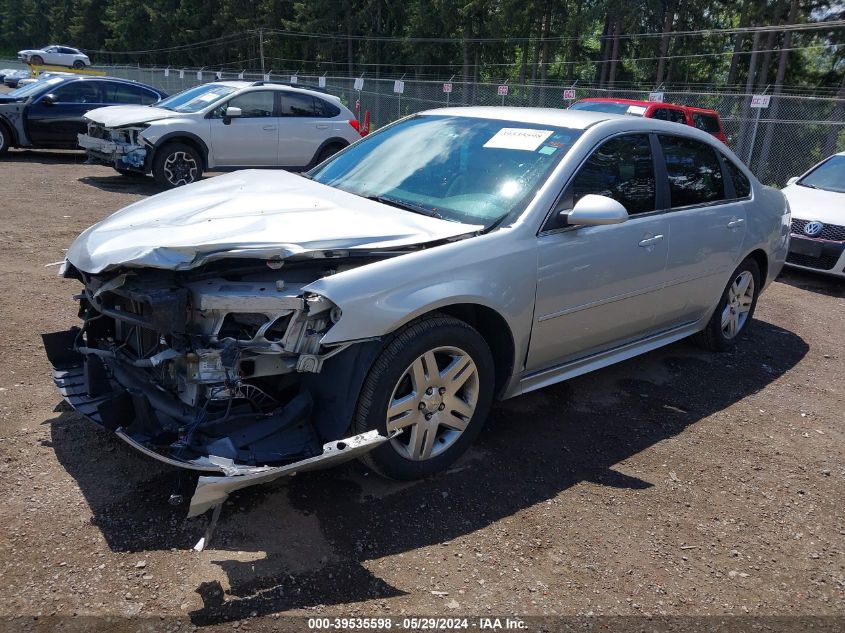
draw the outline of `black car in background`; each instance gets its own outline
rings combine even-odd
[[[85,113],[93,109],[113,105],[151,105],[161,100],[166,94],[150,86],[133,81],[106,77],[51,76],[6,94],[0,94],[0,156],[11,147],[73,149],[77,148],[77,134],[87,132],[87,125],[83,117]]]

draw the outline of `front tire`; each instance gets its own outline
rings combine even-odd
[[[356,434],[374,430],[386,435],[401,429],[400,434],[367,454],[362,461],[377,472],[392,479],[410,480],[428,476],[445,469],[463,454],[480,432],[489,412],[494,392],[494,364],[490,350],[481,335],[465,322],[445,315],[433,315],[406,326],[390,339],[370,370],[361,392],[353,424]]]
[[[753,258],[746,258],[733,273],[712,316],[706,327],[699,335],[699,342],[708,349],[719,352],[728,351],[735,346],[741,334],[747,330],[752,320],[760,290],[762,289],[759,265]]]
[[[167,144],[158,150],[155,155],[152,172],[156,181],[160,186],[169,189],[193,183],[199,180],[202,175],[202,160],[198,152],[192,147],[186,144],[177,142]]]
[[[4,155],[8,150],[11,144],[12,137],[11,132],[7,125],[1,122],[0,123],[0,156]]]
[[[44,62],[42,57],[37,55],[30,57],[30,64],[38,66],[40,66],[44,65]]]

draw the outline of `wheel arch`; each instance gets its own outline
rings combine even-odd
[[[332,137],[322,142],[315,152],[306,169],[310,169],[318,164],[318,158],[323,150],[329,147],[337,146],[339,151],[350,145],[349,141],[341,137]]]
[[[0,115],[0,124],[4,126],[8,130],[10,137],[9,147],[15,147],[19,146],[19,138],[18,131],[12,123],[7,117]]]
[[[199,153],[202,164],[203,171],[208,170],[209,150],[207,144],[197,135],[189,132],[179,131],[174,131],[163,136],[157,141],[152,152],[148,153],[146,170],[151,171],[154,164],[155,158],[159,151],[168,144],[174,142],[180,142],[190,146]]]
[[[478,331],[487,343],[493,357],[495,370],[494,382],[495,386],[494,395],[498,396],[503,392],[513,373],[515,360],[515,345],[512,331],[504,317],[495,310],[487,306],[475,303],[456,303],[440,307],[422,316],[435,312],[445,314],[463,321]]]
[[[766,284],[768,277],[769,263],[768,256],[763,250],[758,248],[750,252],[746,257],[755,261],[759,268],[761,276],[760,281],[760,288],[758,294]]]

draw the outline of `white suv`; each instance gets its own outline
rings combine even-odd
[[[78,49],[59,45],[52,45],[37,49],[23,50],[18,52],[18,58],[26,63],[30,63],[37,66],[46,65],[66,66],[77,69],[81,69],[91,65],[90,59]]]
[[[79,134],[79,145],[87,151],[90,161],[111,166],[124,175],[152,173],[158,183],[169,189],[199,180],[204,170],[252,167],[281,167],[294,170],[302,170],[317,164],[361,137],[355,116],[336,97],[316,91],[265,82],[230,81],[205,84],[182,92],[151,106],[116,106],[96,109],[87,113],[88,134]]]

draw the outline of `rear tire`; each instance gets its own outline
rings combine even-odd
[[[315,166],[320,164],[344,148],[344,146],[338,145],[331,145],[326,147],[319,151],[313,163]]]
[[[0,122],[0,156],[4,155],[8,150],[11,144],[12,139],[11,132],[7,125],[4,123]]]
[[[169,189],[193,183],[201,179],[203,162],[199,154],[193,147],[181,142],[172,142],[165,145],[155,152],[152,173],[157,183],[164,188]]]
[[[399,331],[390,339],[370,369],[360,394],[353,424],[355,434],[377,429],[383,436],[402,428],[402,433],[381,445],[363,457],[362,461],[375,471],[391,479],[410,480],[431,475],[446,468],[464,453],[480,432],[489,413],[494,391],[494,364],[491,352],[482,336],[467,323],[448,316],[435,314],[412,323]]]
[[[760,270],[756,260],[747,257],[733,273],[711,318],[704,330],[697,335],[698,343],[711,351],[724,352],[733,348],[742,334],[747,330],[751,323],[759,294],[762,288]]]
[[[75,69],[80,70],[85,68],[85,63],[80,60],[76,60],[75,62],[74,60],[72,67]]]

